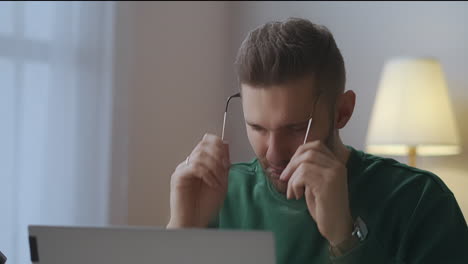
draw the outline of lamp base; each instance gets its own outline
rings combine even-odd
[[[414,167],[416,166],[416,146],[409,146],[408,149],[408,165]]]

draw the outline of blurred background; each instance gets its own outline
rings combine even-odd
[[[344,57],[347,71],[347,88],[357,93],[357,103],[351,122],[340,132],[345,144],[364,150],[368,125],[382,69],[386,61],[397,56],[430,56],[438,58],[443,66],[461,140],[462,153],[454,156],[418,158],[418,167],[435,172],[453,191],[464,214],[468,217],[468,62],[468,2],[310,2],[0,2],[0,250],[9,258],[8,263],[30,263],[27,238],[27,224],[75,225],[130,225],[165,226],[169,216],[169,180],[177,164],[182,162],[206,132],[220,135],[225,101],[227,97],[238,90],[233,64],[237,50],[248,31],[268,21],[285,19],[292,16],[306,18],[331,30]],[[254,156],[246,136],[240,101],[233,101],[228,114],[226,137],[230,143],[231,161],[250,161]],[[391,157],[405,162],[405,157]]]

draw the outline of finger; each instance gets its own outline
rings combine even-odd
[[[204,149],[211,153],[213,156],[221,158],[226,167],[229,167],[230,163],[229,150],[227,141],[222,141],[218,136],[210,134],[205,134],[202,140],[197,147],[199,149]]]
[[[226,169],[220,160],[215,158],[211,153],[206,150],[203,150],[198,152],[194,153],[190,163],[192,162],[197,163],[201,163],[204,167],[208,169],[211,175],[212,174],[213,175],[218,185],[222,186],[222,180],[223,176],[225,173]]]
[[[297,171],[295,178],[296,178],[293,184],[293,188],[296,194],[297,199],[301,199],[305,194],[306,188],[313,190],[313,186],[318,186],[320,183],[320,176],[323,169],[321,166],[314,164],[306,163],[302,163],[296,171]]]
[[[305,150],[305,151],[309,149],[314,149],[330,157],[330,158],[334,158],[335,156],[333,153],[326,145],[322,140],[315,140],[303,145]]]
[[[295,189],[294,191],[293,185],[299,174],[299,171],[296,171],[292,176],[288,182],[287,185],[287,195],[286,193],[287,199],[289,199],[296,198]]]
[[[200,179],[212,188],[217,188],[218,184],[214,176],[210,171],[203,163],[197,162],[189,163],[189,167],[193,172],[194,177],[196,177]]]
[[[293,179],[291,178],[287,183],[286,197],[288,200],[291,199],[292,195],[292,183]]]
[[[296,190],[300,187],[299,179],[298,178],[300,177],[298,173],[294,173],[293,175],[288,182],[287,191],[287,198],[290,199],[294,198],[297,200],[298,198]]]
[[[306,184],[305,186],[304,178],[302,177],[298,177],[293,184],[293,188],[295,195],[295,196],[297,200],[301,199],[304,195]]]
[[[287,191],[287,195],[288,199],[294,197],[297,199],[304,197],[305,187],[309,187],[312,190],[318,186],[321,186],[322,182],[321,181],[321,176],[323,172],[323,168],[318,165],[314,164],[302,163],[298,168],[293,174],[291,178],[288,182]]]
[[[216,141],[208,144],[215,144],[216,146],[211,145],[208,147],[207,145],[207,150],[209,155],[216,160],[217,164],[221,167],[221,171],[216,175],[218,176],[225,180],[226,176],[227,178],[227,173],[229,170],[231,163],[230,161],[229,146],[227,142],[223,142],[219,143],[221,141]]]
[[[315,140],[299,146],[295,153],[291,159],[296,157],[310,150],[315,150],[322,153],[332,159],[336,158],[335,157],[335,156],[322,141],[318,140]]]
[[[225,154],[216,156],[213,154],[207,153],[210,157],[211,158],[211,162],[215,164],[216,168],[216,176],[220,182],[220,183],[224,184],[227,182],[229,169],[230,164],[229,159],[228,157],[225,157],[229,154]]]
[[[212,134],[206,133],[203,137],[202,142],[205,142],[211,145],[214,145],[220,148],[222,148],[224,142],[223,141],[220,137],[217,136]]]
[[[178,170],[185,166],[186,166],[186,159],[183,159],[185,160],[181,162],[177,165],[176,170]]]
[[[308,171],[305,164],[302,164],[293,174],[288,184],[289,189],[290,187],[291,199],[292,197],[296,198],[296,200],[300,199],[303,195],[305,186],[305,179],[307,176]]]
[[[218,157],[223,157],[224,155],[224,150],[222,146],[214,144],[210,142],[206,141],[201,141],[193,150],[191,154],[190,153],[191,158],[198,152],[208,152],[213,155],[211,156]]]
[[[226,143],[222,141],[218,138],[215,136],[210,136],[208,133],[203,139],[196,147],[192,152],[201,151],[207,151],[215,157],[219,157],[227,163],[229,163],[229,154],[228,147],[226,147]]]
[[[224,181],[226,181],[228,177],[223,176],[230,166],[229,150],[228,147],[227,142],[223,142],[218,136],[212,134],[206,133],[202,139],[192,151],[190,155],[190,163],[194,162],[197,158],[195,157],[200,156],[200,159],[205,159],[208,155],[213,158],[214,158],[215,162],[209,162],[208,168],[215,175]]]
[[[317,164],[324,167],[331,167],[333,164],[333,160],[332,160],[321,152],[319,152],[313,149],[309,149],[309,150],[294,158],[292,158],[280,176],[280,180],[287,181],[302,163],[312,163]]]
[[[315,196],[313,193],[312,188],[311,188],[308,186],[306,186],[305,189],[305,193],[304,193],[306,201],[308,206],[308,210],[311,215],[313,219],[316,219],[316,213],[315,207],[316,209],[316,203]]]
[[[290,163],[294,160],[299,156],[308,151],[311,149],[315,149],[319,152],[321,152],[325,155],[329,156],[330,158],[334,158],[333,154],[330,155],[329,151],[322,147],[323,144],[319,141],[317,140],[315,141],[309,142],[305,144],[299,146],[298,148],[292,157],[291,156]],[[285,181],[291,176],[292,172],[287,168],[286,167],[282,174],[280,178],[281,180]],[[289,176],[282,176],[287,172]]]
[[[195,149],[192,153],[190,157],[190,163],[198,161],[206,165],[207,168],[214,176],[218,185],[223,186],[227,185],[228,178],[228,174],[229,162],[224,161],[220,158],[222,151],[217,149],[213,146],[201,146]]]
[[[221,138],[213,134],[209,133],[205,133],[202,139],[202,140],[213,141],[217,141],[219,138],[219,141],[222,141]]]

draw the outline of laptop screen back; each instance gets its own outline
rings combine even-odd
[[[72,264],[92,263],[107,264],[127,264],[131,263],[150,264],[160,263],[169,264],[191,263],[196,264],[241,263],[250,264],[270,264],[275,263],[275,254],[273,233],[264,231],[253,231],[202,229],[173,229],[138,227],[71,227],[49,226],[29,226],[31,257],[33,263],[48,264],[61,264],[65,263]]]

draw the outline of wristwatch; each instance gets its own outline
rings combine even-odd
[[[349,238],[348,238],[339,244],[334,246],[329,245],[329,252],[331,256],[336,257],[342,256],[357,246],[363,241],[367,238],[368,231],[367,227],[364,221],[358,216],[355,221],[354,224],[354,229]]]

